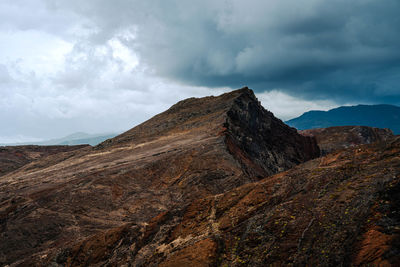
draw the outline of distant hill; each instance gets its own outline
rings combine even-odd
[[[78,133],[74,133],[63,138],[46,141],[41,143],[41,145],[69,145],[88,144],[94,146],[108,139],[115,137],[117,134],[113,133],[109,134],[96,134]]]
[[[355,125],[366,126],[381,128],[390,128],[396,135],[400,134],[400,107],[392,105],[381,104],[379,105],[368,105],[346,106],[341,107],[329,110],[330,111],[310,111],[305,113],[299,117],[286,121],[287,124],[300,130],[319,128],[324,128],[334,126],[351,126]]]
[[[108,139],[115,137],[118,134],[112,133],[104,134],[89,134],[81,132],[77,132],[62,138],[54,139],[38,142],[17,143],[9,144],[0,144],[1,145],[7,146],[22,145],[73,145],[88,144],[94,146]]]

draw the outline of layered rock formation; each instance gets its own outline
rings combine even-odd
[[[365,126],[335,126],[337,127],[322,128],[306,130],[299,131],[299,133],[305,136],[310,136],[315,137],[320,148],[322,156],[324,155],[337,150],[345,148],[352,147],[363,144],[369,144],[381,141],[385,141],[394,136],[392,131],[389,129],[384,129],[376,128]]]
[[[6,146],[0,147],[0,176],[1,176],[20,168],[25,165],[33,161],[46,157],[50,155],[54,155],[59,153],[72,151],[88,147],[87,145],[83,145],[69,146],[64,145],[56,146],[48,146],[26,145],[21,146]]]
[[[254,183],[244,185],[227,192],[194,200],[187,206],[173,209],[160,213],[143,225],[128,224],[99,233],[50,254],[43,258],[36,256],[25,263],[35,262],[43,265],[64,264],[68,266],[82,266],[86,265],[105,266],[258,266],[399,266],[400,262],[400,164],[400,136],[383,142],[346,149],[302,164],[291,169]]]
[[[93,149],[81,149],[69,157],[57,155],[30,163],[0,179],[0,264],[30,264],[40,262],[77,265],[79,261],[88,264],[111,257],[115,242],[139,248],[145,246],[147,238],[141,246],[135,243],[143,231],[150,239],[163,221],[175,220],[172,212],[183,213],[180,209],[194,200],[222,193],[248,183],[257,181],[269,175],[285,170],[319,155],[319,150],[314,138],[301,136],[294,128],[287,126],[262,107],[250,89],[244,88],[217,97],[193,98],[182,101],[144,123],[121,135],[104,142]],[[219,249],[212,239],[200,241],[212,249]],[[119,265],[119,256],[115,255],[115,262]],[[207,261],[206,257],[198,262]],[[72,254],[79,258],[71,258]]]

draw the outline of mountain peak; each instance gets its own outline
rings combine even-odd
[[[9,225],[18,225],[18,228],[8,229],[0,240],[0,249],[6,256],[5,264],[46,249],[46,242],[52,241],[63,246],[67,242],[73,243],[78,238],[87,237],[93,233],[93,229],[107,229],[124,224],[128,221],[139,224],[145,222],[157,214],[165,212],[174,207],[182,207],[195,199],[222,193],[241,185],[257,181],[269,175],[286,170],[300,163],[319,156],[319,149],[314,138],[302,136],[293,128],[286,125],[262,107],[252,91],[246,87],[238,90],[215,97],[192,98],[181,101],[166,111],[122,134],[99,145],[94,149],[82,151],[69,158],[49,158],[2,177],[0,181],[0,192],[5,192],[2,196],[10,201],[0,207],[5,210]],[[34,249],[27,245],[16,251],[15,246],[22,243],[27,244],[35,243]],[[16,205],[12,199],[18,192],[19,197]],[[34,218],[34,220],[25,220],[20,218]],[[14,216],[13,211],[20,211],[18,214]]]
[[[215,128],[221,128],[226,119],[227,113],[233,106],[238,105],[244,107],[241,103],[246,102],[247,104],[251,102],[259,108],[263,109],[260,103],[257,99],[252,90],[246,87],[216,96],[209,96],[198,98],[189,98],[178,102],[165,111],[153,117],[147,121],[116,137],[100,144],[97,149],[134,142],[135,143],[158,138],[163,135],[173,132],[180,132],[195,128],[205,127],[209,130],[219,131]]]
[[[377,251],[375,246],[364,246],[370,243],[371,232],[388,240],[396,240],[398,234],[388,235],[399,223],[394,214],[399,210],[397,198],[399,190],[400,139],[392,136],[390,131],[352,127],[312,132],[315,137],[303,136],[263,108],[251,90],[243,88],[220,96],[186,99],[138,126],[94,148],[90,147],[40,158],[2,176],[0,180],[0,265],[31,266],[65,265],[74,266],[99,265],[167,266],[188,265],[203,259],[204,266],[245,264],[253,266],[276,265],[313,265],[337,266],[356,255],[356,263],[371,262],[365,257]],[[323,144],[325,140],[334,145],[334,153],[315,160],[307,160],[320,156],[316,138]],[[392,243],[380,255],[397,255],[398,245]],[[342,146],[380,141],[387,141],[346,149]],[[347,134],[336,144],[330,140],[330,136],[342,135]],[[20,151],[10,151],[15,156],[20,158]]]
[[[210,96],[199,98],[190,98],[180,101],[164,112],[157,115],[145,122],[122,134],[99,145],[95,149],[105,149],[111,146],[116,147],[136,145],[147,143],[179,135],[181,140],[202,137],[207,138],[222,137],[232,155],[242,157],[241,162],[253,162],[245,167],[256,176],[269,175],[293,166],[303,161],[308,160],[319,155],[319,150],[313,138],[301,136],[296,130],[286,125],[263,107],[256,97],[253,91],[247,87],[242,88],[217,96]],[[252,158],[244,161],[243,157]]]

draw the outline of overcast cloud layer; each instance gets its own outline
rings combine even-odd
[[[254,89],[265,107],[283,119],[288,119],[310,109],[328,109],[342,104],[363,103],[385,103],[400,104],[400,10],[400,2],[396,0],[290,0],[255,0],[247,1],[205,0],[199,1],[163,0],[155,1],[115,0],[2,0],[0,4],[0,121],[5,127],[0,128],[0,142],[47,138],[66,135],[75,131],[98,132],[112,132],[125,130],[167,108],[178,100],[193,96],[213,95],[246,85]]]

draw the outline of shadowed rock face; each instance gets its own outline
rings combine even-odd
[[[27,145],[22,146],[8,146],[0,147],[0,176],[4,175],[17,169],[31,162],[50,155],[77,150],[86,147],[90,147],[87,145],[65,146],[47,146]]]
[[[288,127],[261,106],[250,89],[244,88],[217,97],[193,98],[182,101],[144,123],[121,135],[104,142],[93,149],[83,149],[70,157],[52,156],[26,165],[17,171],[3,176],[0,180],[0,264],[17,263],[50,259],[63,264],[81,262],[92,263],[113,253],[110,249],[118,242],[129,245],[142,234],[142,223],[149,223],[143,234],[152,238],[160,223],[172,220],[170,211],[179,209],[194,200],[222,193],[248,183],[257,181],[264,177],[287,169],[319,155],[319,150],[314,138],[301,136],[295,129]],[[218,246],[212,238],[193,246],[204,252],[203,258],[197,260],[201,263],[208,263],[208,254],[215,252]],[[178,261],[185,262],[186,254],[182,254]],[[83,255],[81,251],[98,251]],[[126,240],[121,241],[120,236],[128,236]],[[206,244],[211,249],[201,249]],[[71,253],[78,258],[71,260]],[[69,247],[69,251],[59,249]],[[59,252],[54,259],[50,257]]]
[[[113,266],[125,264],[135,266],[288,266],[399,266],[400,262],[400,204],[400,136],[383,142],[342,150],[297,166],[287,171],[266,178],[257,182],[244,185],[224,193],[193,200],[188,206],[173,209],[160,213],[143,225],[129,225],[102,232],[49,255],[45,259],[31,258],[30,261],[48,264],[56,262],[73,266],[80,266],[88,264]]]
[[[225,128],[226,141],[229,151],[238,158],[243,163],[246,161],[241,156],[244,155],[258,166],[262,167],[262,176],[270,175],[289,168],[295,165],[313,158],[319,154],[319,149],[314,140],[310,138],[306,139],[294,134],[295,129],[289,127],[281,121],[275,118],[272,113],[264,109],[256,99],[251,91],[245,90],[243,95],[235,100],[234,104],[227,114],[228,115],[224,124]],[[243,167],[250,172],[254,167],[249,168],[244,164]]]
[[[324,128],[305,130],[299,131],[299,133],[305,136],[310,136],[315,137],[319,146],[321,150],[321,154],[324,155],[337,150],[341,149],[355,146],[363,144],[369,144],[380,141],[384,141],[394,136],[392,131],[389,129],[384,129],[376,128],[365,126],[339,126],[335,127]]]

